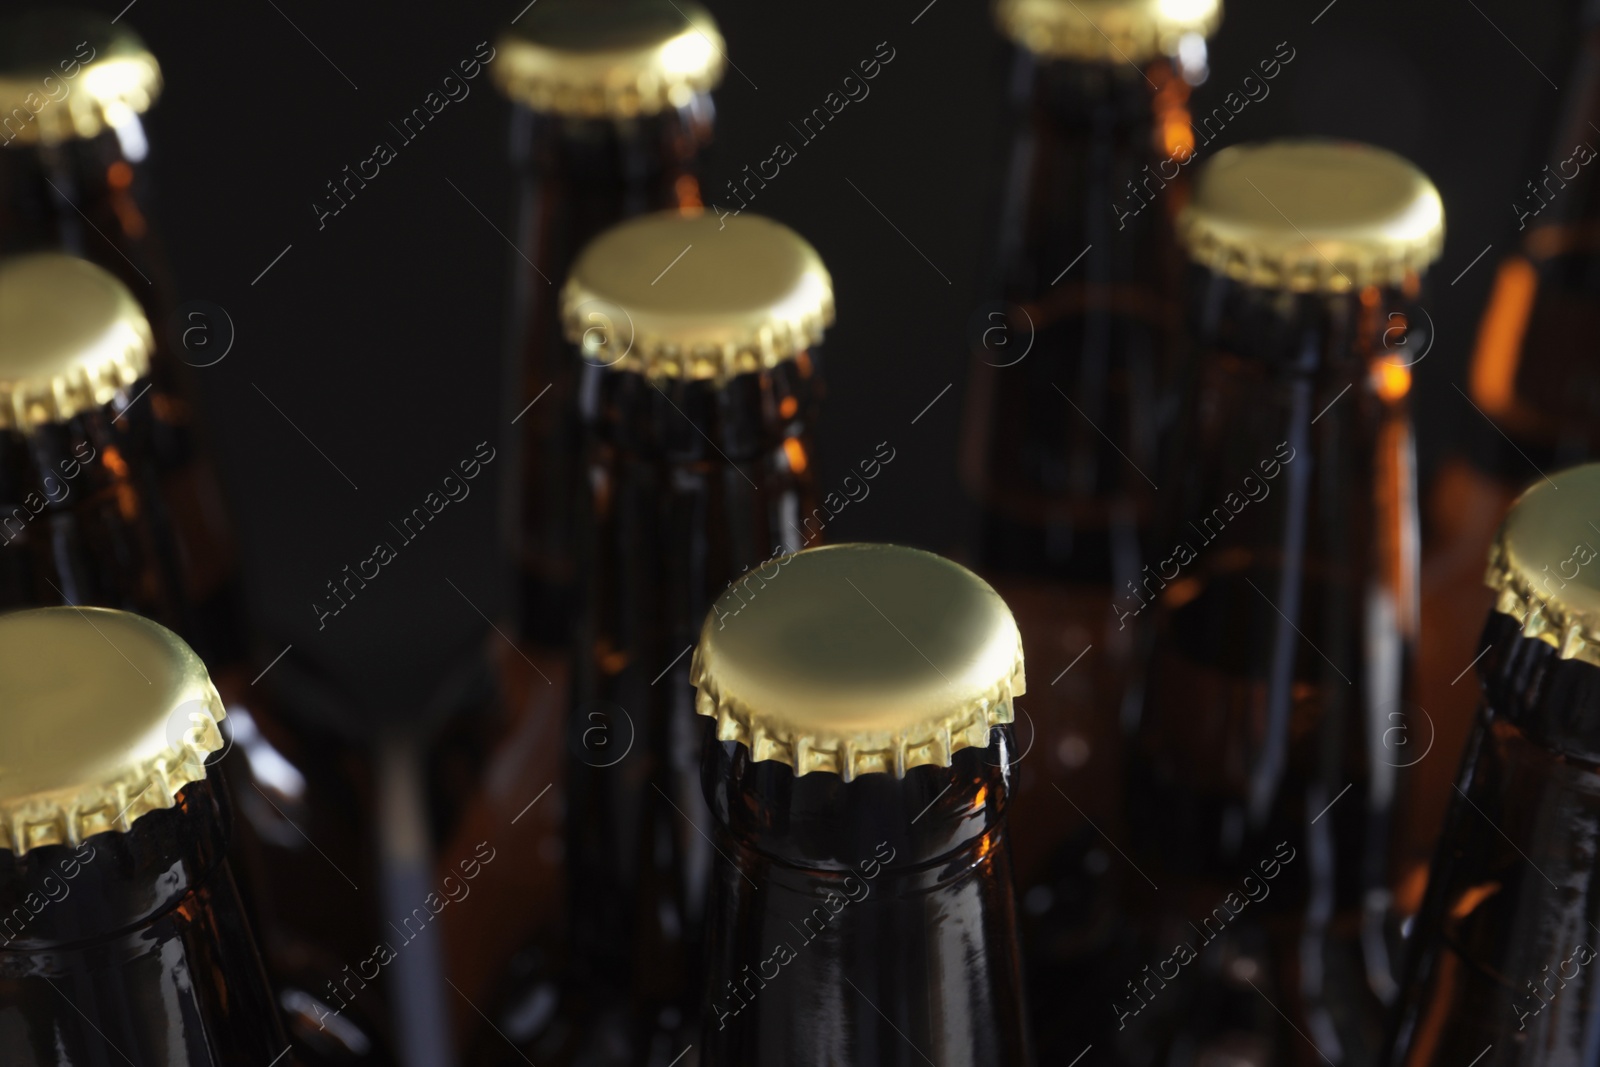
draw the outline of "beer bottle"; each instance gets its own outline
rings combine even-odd
[[[1116,715],[1131,644],[1110,613],[1113,592],[1138,573],[1159,471],[1157,454],[1175,363],[1181,257],[1172,238],[1172,217],[1185,200],[1196,140],[1188,108],[1190,88],[1205,76],[1205,39],[1221,18],[1218,0],[1165,6],[1133,0],[1003,0],[995,10],[1000,29],[1017,47],[1013,84],[1014,133],[989,293],[996,298],[975,316],[963,442],[963,481],[979,507],[973,558],[1013,609],[1036,664],[1046,664],[1055,684],[1035,686],[1018,727],[1028,757],[1017,767],[1012,825],[1042,1060],[1075,1056],[1104,1014],[1095,994],[1116,930],[1116,858],[1082,814],[1105,828],[1117,819],[1119,726]],[[1065,775],[1066,800],[1055,791]]]
[[[843,544],[781,557],[725,592],[703,627],[693,664],[697,711],[716,720],[704,754],[703,785],[715,822],[717,855],[711,885],[701,1067],[956,1064],[1024,1065],[1030,1062],[1006,820],[1013,769],[1013,700],[1025,690],[1021,638],[1011,614],[994,590],[964,568],[927,552],[885,545]]]
[[[1464,443],[1440,461],[1427,501],[1423,569],[1423,624],[1418,667],[1418,698],[1437,734],[1435,750],[1446,757],[1418,764],[1415,797],[1405,821],[1411,909],[1419,902],[1427,864],[1452,791],[1453,762],[1472,726],[1478,695],[1467,668],[1484,649],[1478,622],[1493,602],[1479,580],[1483,559],[1498,526],[1517,494],[1547,471],[1600,456],[1600,367],[1589,340],[1600,325],[1596,267],[1600,262],[1600,184],[1590,163],[1600,146],[1600,40],[1600,7],[1583,4],[1579,50],[1573,69],[1562,82],[1565,92],[1552,142],[1527,166],[1524,179],[1507,199],[1516,221],[1517,247],[1499,263],[1478,330],[1462,397],[1450,392],[1466,431]]]
[[[721,77],[723,43],[713,18],[697,3],[672,0],[543,0],[523,13],[497,40],[490,74],[512,103],[511,152],[517,180],[516,253],[508,259],[513,280],[505,385],[508,446],[502,449],[501,539],[511,563],[508,634],[517,641],[515,650],[499,640],[492,646],[508,711],[507,736],[497,747],[491,779],[537,783],[532,791],[481,792],[485,818],[506,841],[504,869],[482,892],[499,906],[464,910],[451,930],[452,980],[472,997],[488,977],[504,972],[520,944],[516,968],[531,981],[535,970],[553,975],[563,939],[560,805],[543,801],[524,815],[521,810],[535,792],[560,774],[562,745],[554,743],[565,719],[577,611],[579,519],[583,492],[582,431],[578,411],[579,366],[562,334],[558,294],[576,254],[595,236],[618,221],[657,210],[698,207],[697,158],[710,139],[714,114],[710,92]]]
[[[1117,617],[1130,623],[1149,608],[1152,643],[1130,749],[1128,799],[1137,888],[1144,893],[1145,957],[1111,1004],[1123,1053],[1135,1063],[1230,1057],[1252,1063],[1367,1063],[1378,1054],[1383,1007],[1396,992],[1389,959],[1392,826],[1405,786],[1409,684],[1417,624],[1417,523],[1403,318],[1444,238],[1442,201],[1428,178],[1398,155],[1353,143],[1289,140],[1225,149],[1203,166],[1178,231],[1195,264],[1192,377],[1164,489],[1175,512],[1150,560],[1117,599]]]
[[[12,15],[0,22],[0,253],[58,250],[91,260],[125,282],[158,330],[171,322],[175,311],[164,261],[145,208],[149,146],[140,117],[161,91],[161,75],[156,59],[127,26],[83,12],[43,10]],[[181,589],[194,614],[179,630],[206,658],[225,694],[243,687],[249,676],[235,544],[198,420],[192,367],[159,335],[150,360],[149,394],[130,404],[121,422],[129,429],[129,446],[151,456],[139,472],[165,501],[160,520],[180,566]],[[220,327],[206,319],[191,336],[196,360],[213,358],[200,350],[201,336]]]
[[[810,435],[817,344],[833,315],[832,282],[815,250],[790,229],[750,213],[721,220],[709,214],[662,212],[625,222],[601,234],[578,256],[561,296],[565,335],[577,348],[579,412],[584,438],[580,604],[564,779],[569,947],[563,1003],[550,1025],[524,1042],[534,1062],[670,1063],[696,1029],[701,914],[710,862],[706,815],[698,791],[699,732],[695,726],[688,654],[707,609],[730,581],[801,545],[801,522],[814,520]],[[500,1029],[520,1041],[511,1028],[538,989],[515,970]]]
[[[561,333],[559,293],[573,259],[594,236],[625,218],[664,209],[700,206],[696,159],[710,139],[714,113],[710,93],[723,74],[723,41],[711,16],[701,5],[670,0],[545,0],[526,11],[498,40],[490,74],[514,104],[510,146],[518,178],[517,232],[519,253],[511,259],[514,284],[507,418],[517,417],[513,478],[507,498],[509,534],[516,574],[516,619],[520,633],[537,645],[565,648],[570,643],[577,578],[574,538],[581,466],[576,387],[579,376]]]
[[[0,610],[62,604],[131,610],[175,629],[195,624],[165,518],[165,502],[148,477],[149,455],[132,442],[127,412],[148,383],[153,345],[149,322],[128,288],[94,263],[54,252],[0,258]],[[355,1062],[355,1052],[378,1048],[370,995],[347,1011],[331,1011],[327,982],[369,953],[376,936],[350,916],[364,914],[360,899],[317,849],[358,856],[369,838],[350,813],[359,809],[341,769],[349,754],[304,728],[285,733],[277,709],[252,690],[229,701],[231,728],[240,750],[231,783],[242,816],[238,844],[252,920],[266,940],[268,967],[308,1060],[314,1047],[326,1045],[333,1062]]]
[[[50,252],[0,258],[0,557],[0,609],[72,603],[132,610],[175,627],[189,621],[173,558],[163,542],[162,506],[139,476],[123,414],[147,378],[152,341],[148,321],[126,286],[88,261]]]
[[[1489,649],[1477,666],[1483,700],[1466,749],[1409,950],[1396,1037],[1385,1062],[1412,1065],[1477,1062],[1482,1067],[1583,1063],[1592,1060],[1600,1018],[1595,1012],[1596,892],[1592,843],[1600,832],[1600,802],[1595,780],[1600,757],[1600,725],[1596,716],[1600,665],[1594,520],[1600,513],[1600,465],[1589,464],[1542,478],[1516,502],[1491,547],[1486,582],[1497,598],[1481,640]]]
[[[0,616],[0,703],[6,710],[5,764],[0,773],[0,1060],[8,1065],[125,1062],[141,1067],[185,1067],[292,1063],[226,855],[230,811],[218,771],[206,764],[222,747],[223,704],[200,659],[171,631],[138,615],[102,608],[48,607]]]

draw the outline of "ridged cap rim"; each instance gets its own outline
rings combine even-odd
[[[1438,190],[1421,170],[1397,154],[1364,144],[1316,139],[1287,139],[1223,149],[1201,167],[1190,201],[1178,218],[1178,235],[1193,261],[1251,286],[1300,292],[1342,293],[1370,285],[1401,285],[1409,275],[1422,273],[1440,254],[1444,239],[1444,210]]]
[[[960,749],[987,746],[992,726],[1014,721],[1013,701],[1026,690],[1020,633],[1010,612],[994,590],[964,567],[930,553],[892,545],[840,544],[780,557],[747,575],[721,596],[705,623],[690,666],[698,713],[716,720],[718,740],[741,742],[756,760],[778,760],[801,775],[825,770],[849,781],[864,773],[889,773],[901,778],[916,765],[948,766]]]
[[[542,0],[500,36],[491,65],[491,78],[508,98],[535,111],[597,119],[626,119],[687,105],[695,94],[708,92],[722,79],[725,45],[714,19],[705,8],[688,0],[628,0],[621,2]]]
[[[1157,56],[1176,54],[1180,40],[1189,33],[1209,38],[1220,25],[1222,11],[1221,0],[997,0],[994,19],[1004,35],[1040,58],[1077,60],[1085,62],[1144,63]]]
[[[206,776],[206,758],[222,749],[224,706],[200,658],[173,632],[141,616],[105,608],[49,607],[0,615],[0,715],[11,743],[0,761],[0,846],[19,855],[46,845],[76,845],[96,833],[128,830],[146,813],[172,807],[181,788]]]
[[[1490,549],[1485,584],[1498,593],[1495,610],[1520,622],[1524,636],[1540,640],[1555,648],[1562,659],[1577,659],[1600,667],[1600,464],[1589,464],[1562,471],[1534,484],[1513,504]]]
[[[52,252],[0,259],[0,427],[26,433],[48,423],[61,422],[111,401],[115,395],[147,374],[154,336],[142,309],[126,286],[103,268],[74,257]]]
[[[14,116],[18,109],[32,118],[26,122],[11,120],[0,126],[0,145],[53,143],[96,136],[109,127],[119,126],[126,116],[144,113],[153,105],[163,87],[160,66],[152,53],[131,29],[86,12],[36,10],[0,19],[0,120]],[[93,49],[92,58],[82,63],[80,47],[83,43]],[[68,78],[63,66],[78,63],[76,74]]]
[[[588,244],[575,262],[561,294],[561,313],[565,334],[587,360],[615,371],[640,373],[652,378],[708,379],[721,382],[740,374],[768,369],[821,341],[834,316],[833,282],[815,248],[788,227],[751,213],[722,219],[707,213],[685,214],[668,211],[640,217],[607,230]]]

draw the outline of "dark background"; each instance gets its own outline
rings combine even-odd
[[[250,0],[228,5],[137,0],[121,16],[144,36],[163,64],[166,90],[150,116],[156,212],[182,297],[222,306],[237,328],[235,346],[221,363],[198,372],[241,537],[265,661],[282,649],[342,676],[377,704],[417,702],[443,658],[480,634],[505,592],[495,560],[495,478],[501,459],[319,633],[311,604],[346,563],[354,564],[483,440],[499,445],[505,429],[497,395],[509,273],[512,191],[506,141],[509,107],[483,74],[321,231],[312,204],[344,167],[367,157],[396,122],[520,11],[526,0],[440,4]],[[835,278],[839,318],[825,345],[830,391],[817,436],[823,489],[886,439],[898,452],[893,465],[828,529],[831,540],[887,539],[956,553],[967,519],[955,472],[969,321],[983,300],[976,290],[1003,159],[1007,50],[975,0],[737,4],[712,1],[733,64],[717,93],[718,135],[704,181],[708,201],[785,139],[800,152],[749,206],[792,226],[817,246]],[[1456,391],[1498,258],[1514,246],[1514,193],[1539,170],[1575,41],[1575,4],[1479,0],[1233,1],[1211,46],[1211,79],[1196,93],[1196,113],[1210,108],[1286,41],[1296,58],[1225,130],[1224,143],[1304,132],[1362,139],[1406,154],[1434,178],[1446,202],[1448,241],[1426,292],[1438,340],[1417,371],[1416,416],[1424,466],[1467,435],[1492,432]],[[814,143],[800,146],[787,125],[814,107],[883,42],[896,52],[862,101],[850,104]],[[955,385],[914,425],[910,422],[951,382]],[[116,16],[122,1],[88,6]]]

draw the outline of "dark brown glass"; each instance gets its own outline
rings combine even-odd
[[[1005,822],[1015,755],[1010,727],[994,729],[988,748],[957,751],[950,767],[912,767],[903,779],[874,772],[848,782],[826,771],[797,777],[783,762],[753,761],[744,745],[708,738],[702,782],[715,822],[717,850],[710,892],[701,1067],[759,1064],[763,1067],[908,1067],[929,1063],[1019,1067],[1031,1063],[1016,927],[1013,879]]]
[[[1426,743],[1407,685],[1417,628],[1415,487],[1408,407],[1410,372],[1394,355],[1393,313],[1403,316],[1411,301],[1399,290],[1370,287],[1332,296],[1260,289],[1197,268],[1194,290],[1197,349],[1171,468],[1163,484],[1174,511],[1151,562],[1118,604],[1150,621],[1153,640],[1136,705],[1129,759],[1128,812],[1145,938],[1140,957],[1105,1010],[1117,1016],[1119,1049],[1132,1063],[1170,1062],[1173,1056],[1237,1055],[1255,1064],[1369,1063],[1377,1053],[1384,1006],[1392,996],[1391,828],[1404,796],[1406,769]],[[1200,956],[1155,991],[1137,986],[1183,940]],[[1264,862],[1280,865],[1258,903],[1244,901]],[[1229,900],[1215,930],[1194,927]]]
[[[1463,440],[1440,461],[1428,499],[1418,699],[1435,721],[1442,758],[1419,765],[1416,796],[1405,826],[1411,909],[1417,905],[1439,825],[1454,794],[1451,774],[1474,721],[1477,693],[1457,678],[1483,649],[1478,622],[1494,603],[1481,578],[1488,547],[1513,500],[1544,471],[1552,471],[1600,456],[1600,365],[1592,340],[1600,326],[1600,163],[1573,155],[1577,146],[1600,152],[1600,18],[1587,5],[1572,73],[1562,80],[1563,100],[1551,142],[1526,164],[1522,184],[1505,192],[1507,209],[1517,217],[1519,246],[1499,263],[1480,325],[1464,390],[1478,410],[1464,412]]]
[[[516,619],[519,632],[536,643],[564,648],[570,644],[579,578],[575,540],[582,492],[582,459],[577,390],[579,374],[561,330],[558,295],[577,253],[600,232],[627,218],[669,208],[700,207],[696,157],[710,140],[714,112],[710,94],[695,94],[686,106],[630,119],[585,119],[514,108],[511,135],[513,164],[518,174],[517,234],[520,254],[512,258],[513,302],[507,387],[508,418],[517,417],[507,498],[507,532],[516,571]]]
[[[64,422],[44,424],[28,433],[0,429],[0,609],[73,604],[130,610],[177,629],[190,619],[166,533],[163,504],[139,474],[136,450],[131,449],[121,412],[143,383],[136,383],[105,408],[92,409]]]
[[[194,402],[197,392],[192,370],[174,348],[172,285],[145,207],[149,200],[147,161],[130,156],[116,133],[108,130],[93,137],[73,139],[55,145],[25,144],[18,138],[0,149],[0,253],[61,251],[92,261],[122,280],[144,308],[156,337],[148,392],[130,406],[124,420],[133,446],[151,458],[140,466],[165,501],[167,536],[180,563],[183,596],[193,607],[193,620],[178,630],[212,667],[220,687],[233,688],[247,652],[242,625],[242,593],[235,542]],[[144,136],[137,116],[127,120],[140,142]]]
[[[1480,1067],[1535,1066],[1592,1062],[1600,1033],[1595,922],[1600,919],[1600,871],[1594,847],[1600,825],[1600,669],[1584,661],[1560,659],[1556,650],[1539,639],[1523,637],[1515,620],[1495,612],[1482,635],[1488,651],[1478,667],[1483,701],[1464,758],[1409,951],[1396,1036],[1385,1062],[1401,1066],[1478,1061]]]
[[[60,845],[32,849],[21,857],[0,849],[0,1023],[0,1060],[9,1066],[130,1063],[138,1067],[236,1067],[243,1064],[294,1064],[226,858],[228,823],[225,790],[214,768],[205,780],[185,786],[174,808],[145,814],[126,832],[98,833],[76,848]]]
[[[538,1035],[510,1033],[536,1062],[670,1063],[697,1031],[701,922],[710,861],[709,822],[696,784],[704,721],[695,716],[688,655],[711,604],[730,582],[779,554],[799,550],[814,495],[808,434],[817,386],[813,353],[803,351],[766,372],[741,374],[725,383],[650,378],[584,362],[579,364],[586,493],[582,511],[581,603],[566,747],[565,788],[568,939],[561,1008]],[[531,974],[513,967],[514,991],[503,999],[502,1031],[538,991]]]
[[[1181,261],[1172,238],[1172,217],[1186,198],[1187,170],[1177,162],[1192,153],[1187,85],[1174,62],[1161,58],[1145,65],[1049,61],[1019,50],[1014,81],[1016,124],[999,226],[994,302],[976,320],[963,448],[964,481],[980,507],[975,565],[1015,611],[1031,661],[1055,684],[1034,686],[1017,707],[1026,758],[1017,766],[1012,824],[1041,1059],[1075,1056],[1105,1026],[1097,997],[1117,931],[1115,858],[1086,819],[1114,830],[1120,786],[1118,710],[1132,641],[1111,610],[1114,592],[1139,573],[1149,529],[1161,433],[1170,416]]]

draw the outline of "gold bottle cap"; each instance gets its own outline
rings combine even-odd
[[[0,259],[0,429],[14,429],[26,433],[43,424],[62,421],[105,403],[147,373],[153,337],[144,313],[128,289],[110,273],[87,261],[55,253],[42,253]]]
[[[704,625],[691,667],[699,713],[716,719],[718,739],[743,743],[756,760],[779,760],[799,774],[829,770],[848,781],[861,774],[879,772],[903,776],[908,768],[923,765],[949,766],[954,751],[987,745],[992,725],[1013,722],[1012,700],[1025,692],[1021,636],[1010,611],[991,586],[960,565],[928,552],[890,545],[839,544],[781,557],[750,573],[720,597]]]
[[[687,105],[695,94],[709,91],[721,80],[724,64],[724,43],[713,17],[699,4],[684,0],[540,0],[499,38],[490,73],[506,97],[533,110],[585,118],[624,119]]]
[[[205,758],[224,746],[218,723],[226,713],[201,659],[173,632],[136,614],[101,608],[49,607],[0,615],[0,710],[8,743],[0,751],[0,846],[20,855],[31,848],[59,844],[76,845],[89,836],[109,830],[125,831],[146,812],[171,807],[182,786],[206,777]]]
[[[89,138],[149,109],[160,92],[162,81],[159,64],[140,38],[129,29],[88,12],[35,10],[0,20],[0,146],[37,143],[52,144],[76,138]]]
[[[560,295],[565,334],[591,363],[650,376],[724,380],[738,374],[769,368],[820,341],[834,314],[832,279],[814,248],[789,228],[757,215],[681,214],[667,211],[630,220],[601,233],[582,250]]]
[[[1496,610],[1521,622],[1524,636],[1540,639],[1558,650],[1561,659],[1579,659],[1600,667],[1600,466],[1599,462],[1568,469],[1536,483],[1513,504],[1491,547],[1485,583],[1498,592]]]
[[[1422,272],[1441,252],[1444,235],[1444,212],[1439,192],[1424,173],[1399,155],[1359,143],[1306,139],[1237,146],[1220,151],[1199,171],[1191,200],[1178,219],[1179,235],[1195,262],[1249,285],[1302,292],[1343,292],[1373,284],[1399,285],[1409,274]]]
[[[1157,56],[1175,54],[1181,38],[1192,33],[1206,38],[1215,32],[1221,20],[1221,0],[997,0],[994,17],[1003,34],[1037,56],[1050,59],[1069,59],[1083,62],[1144,63]]]

